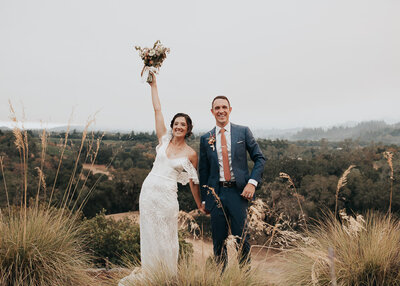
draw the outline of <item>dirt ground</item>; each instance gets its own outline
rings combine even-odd
[[[122,219],[126,218],[130,219],[133,223],[135,223],[139,224],[139,211],[132,211],[134,212],[129,212],[114,214],[108,215],[105,217],[114,219],[117,221],[121,220]]]
[[[93,167],[92,164],[85,163],[81,165],[83,169],[89,170],[93,173],[91,174],[102,174],[108,177],[109,180],[112,180],[112,178],[111,174],[107,168],[107,166],[105,165],[101,165],[93,164]]]
[[[281,268],[278,266],[284,261],[279,256],[279,252],[275,250],[271,250],[269,251],[265,248],[256,246],[252,246],[251,251],[251,267],[261,269],[268,281],[273,282],[275,278],[282,274]],[[207,258],[213,254],[213,248],[211,239],[197,239],[187,238],[186,241],[192,243],[194,251],[193,256],[198,263],[204,263]],[[229,251],[228,254],[229,257]]]

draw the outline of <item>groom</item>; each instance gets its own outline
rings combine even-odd
[[[249,201],[253,199],[256,187],[260,181],[265,163],[265,159],[257,143],[248,127],[233,124],[229,122],[229,116],[232,110],[228,98],[224,96],[218,96],[213,99],[211,112],[215,118],[217,124],[212,130],[201,137],[200,144],[199,177],[202,195],[202,199],[205,203],[205,208],[211,215],[211,221],[214,255],[217,261],[226,265],[227,259],[227,251],[225,243],[230,228],[233,235],[239,237],[238,242],[241,247],[240,263],[248,262],[250,249],[246,227],[247,210]],[[250,175],[247,162],[247,151],[254,165]],[[212,187],[220,199],[222,206],[218,205],[215,198],[210,189],[204,186]]]

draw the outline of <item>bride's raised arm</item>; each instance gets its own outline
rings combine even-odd
[[[152,102],[155,114],[155,124],[156,134],[160,144],[162,136],[166,134],[167,130],[164,121],[163,115],[162,113],[160,100],[158,94],[158,90],[157,85],[156,78],[155,74],[152,74],[153,79],[151,83],[148,84],[151,86],[151,90]]]

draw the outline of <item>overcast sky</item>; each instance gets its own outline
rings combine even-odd
[[[98,111],[96,127],[115,128],[152,131],[154,124],[149,85],[140,82],[141,60],[133,47],[137,45],[150,46],[158,39],[172,50],[158,76],[158,85],[164,113],[167,123],[176,112],[185,112],[191,115],[197,130],[210,129],[214,123],[210,110],[210,102],[214,96],[222,94],[230,97],[233,109],[230,121],[256,128],[281,128],[329,126],[350,121],[379,120],[400,122],[400,0],[354,1],[350,0],[198,1],[170,1],[40,0],[30,1],[0,0],[0,122],[9,121],[9,98],[20,116],[24,105],[26,121],[44,121],[49,125],[67,122],[73,109],[73,124],[84,124],[88,117]]]

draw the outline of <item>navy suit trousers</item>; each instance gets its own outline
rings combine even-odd
[[[229,188],[220,187],[218,193],[222,203],[222,208],[217,206],[214,207],[211,212],[211,221],[214,251],[214,254],[218,262],[224,263],[226,266],[227,258],[227,253],[225,241],[229,233],[229,228],[231,229],[232,235],[240,237],[237,241],[240,252],[239,255],[240,259],[240,263],[249,262],[250,256],[249,257],[250,250],[249,237],[247,229],[247,215],[248,201],[241,196],[241,190],[235,187]]]

